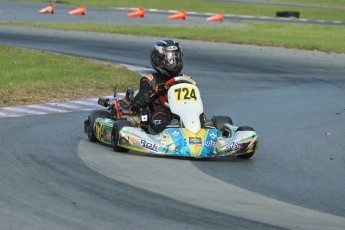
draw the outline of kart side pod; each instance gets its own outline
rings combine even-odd
[[[218,151],[220,156],[229,156],[227,155],[237,156],[243,159],[247,159],[253,156],[258,147],[258,137],[255,131],[252,127],[248,127],[242,126],[243,127],[238,127],[238,128],[233,136],[229,138],[220,138],[217,144],[217,153]]]

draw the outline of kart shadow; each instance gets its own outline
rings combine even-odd
[[[163,155],[153,154],[140,152],[138,151],[131,150],[128,152],[119,152],[113,151],[113,149],[101,143],[96,143],[100,145],[98,146],[102,146],[104,147],[104,151],[108,151],[109,149],[109,153],[117,154],[125,156],[146,157],[158,159],[177,160],[185,161],[198,162],[239,162],[237,163],[254,162],[250,159],[241,159],[235,156],[219,157],[200,158],[186,157],[179,156]]]
[[[115,152],[116,154],[135,155],[133,156],[143,157],[147,157],[163,159],[172,159],[177,160],[199,162],[197,161],[204,162],[239,162],[252,161],[249,159],[245,159],[247,160],[241,159],[235,156],[219,157],[200,158],[186,157],[179,156],[163,155],[157,155],[153,154],[145,153],[140,152],[131,150],[131,151],[127,153],[119,152]]]

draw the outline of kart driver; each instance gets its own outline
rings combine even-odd
[[[150,51],[150,59],[152,67],[157,71],[141,78],[138,92],[134,99],[134,107],[143,109],[149,107],[151,114],[149,122],[149,128],[156,133],[159,133],[164,130],[169,123],[174,123],[179,122],[175,119],[171,120],[171,113],[170,109],[160,103],[158,99],[160,95],[165,96],[167,92],[165,84],[169,79],[180,75],[183,67],[183,52],[181,46],[173,40],[160,40],[155,42]]]

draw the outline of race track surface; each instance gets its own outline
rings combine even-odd
[[[186,61],[185,72],[193,76],[201,88],[206,115],[230,115],[236,125],[253,125],[260,137],[259,151],[248,161],[235,158],[208,160],[196,160],[142,156],[134,153],[124,154],[113,152],[111,148],[99,144],[89,143],[83,131],[83,121],[89,112],[82,112],[0,119],[0,168],[1,172],[0,195],[0,229],[212,229],[345,229],[344,169],[345,159],[344,125],[345,121],[345,55],[329,54],[312,51],[302,51],[277,48],[198,42],[179,40],[184,48]],[[149,67],[148,50],[157,38],[36,29],[0,27],[0,44],[45,50],[88,57],[121,63]]]

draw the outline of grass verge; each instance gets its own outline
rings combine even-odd
[[[285,3],[294,4],[311,4],[316,5],[333,6],[344,6],[344,1],[342,0],[326,0],[328,1],[322,0],[262,0],[260,1],[267,2],[278,3],[282,3],[287,4]]]
[[[274,5],[250,4],[235,2],[192,0],[176,0],[172,1],[152,0],[130,0],[132,1],[124,0],[82,0],[84,1],[76,0],[58,0],[54,2],[61,2],[76,5],[84,4],[87,7],[140,7],[167,10],[179,10],[184,9],[187,11],[206,12],[215,13],[221,12],[225,14],[246,15],[275,17],[277,11],[299,11],[301,14],[301,18],[311,19],[332,20],[336,20],[345,21],[344,9],[335,9],[315,7],[300,7],[296,6]],[[274,0],[274,2],[284,3],[313,4],[327,5],[340,6],[344,6],[344,0],[331,0],[327,1],[315,0]],[[45,0],[40,1],[36,0],[29,0],[32,2],[48,2]]]
[[[117,84],[119,92],[125,92],[127,87],[138,88],[139,74],[128,70],[121,66],[115,65],[111,63],[100,62],[88,59],[46,52],[22,49],[10,47],[0,46],[0,52],[5,58],[0,63],[0,74],[1,78],[0,85],[0,107],[16,105],[32,104],[37,103],[66,101],[75,99],[86,98],[108,95],[113,94],[113,86]]]
[[[309,50],[317,50],[327,52],[345,53],[345,48],[344,44],[345,36],[345,27],[339,26],[311,25],[283,23],[250,22],[248,27],[235,28],[223,27],[218,28],[202,27],[186,27],[164,26],[146,26],[112,25],[88,24],[60,24],[38,23],[0,23],[2,25],[26,26],[44,28],[51,28],[69,30],[91,31],[100,32],[141,35],[175,38],[180,39],[186,39],[221,42],[239,44],[247,44],[265,46],[271,46],[302,49]]]

